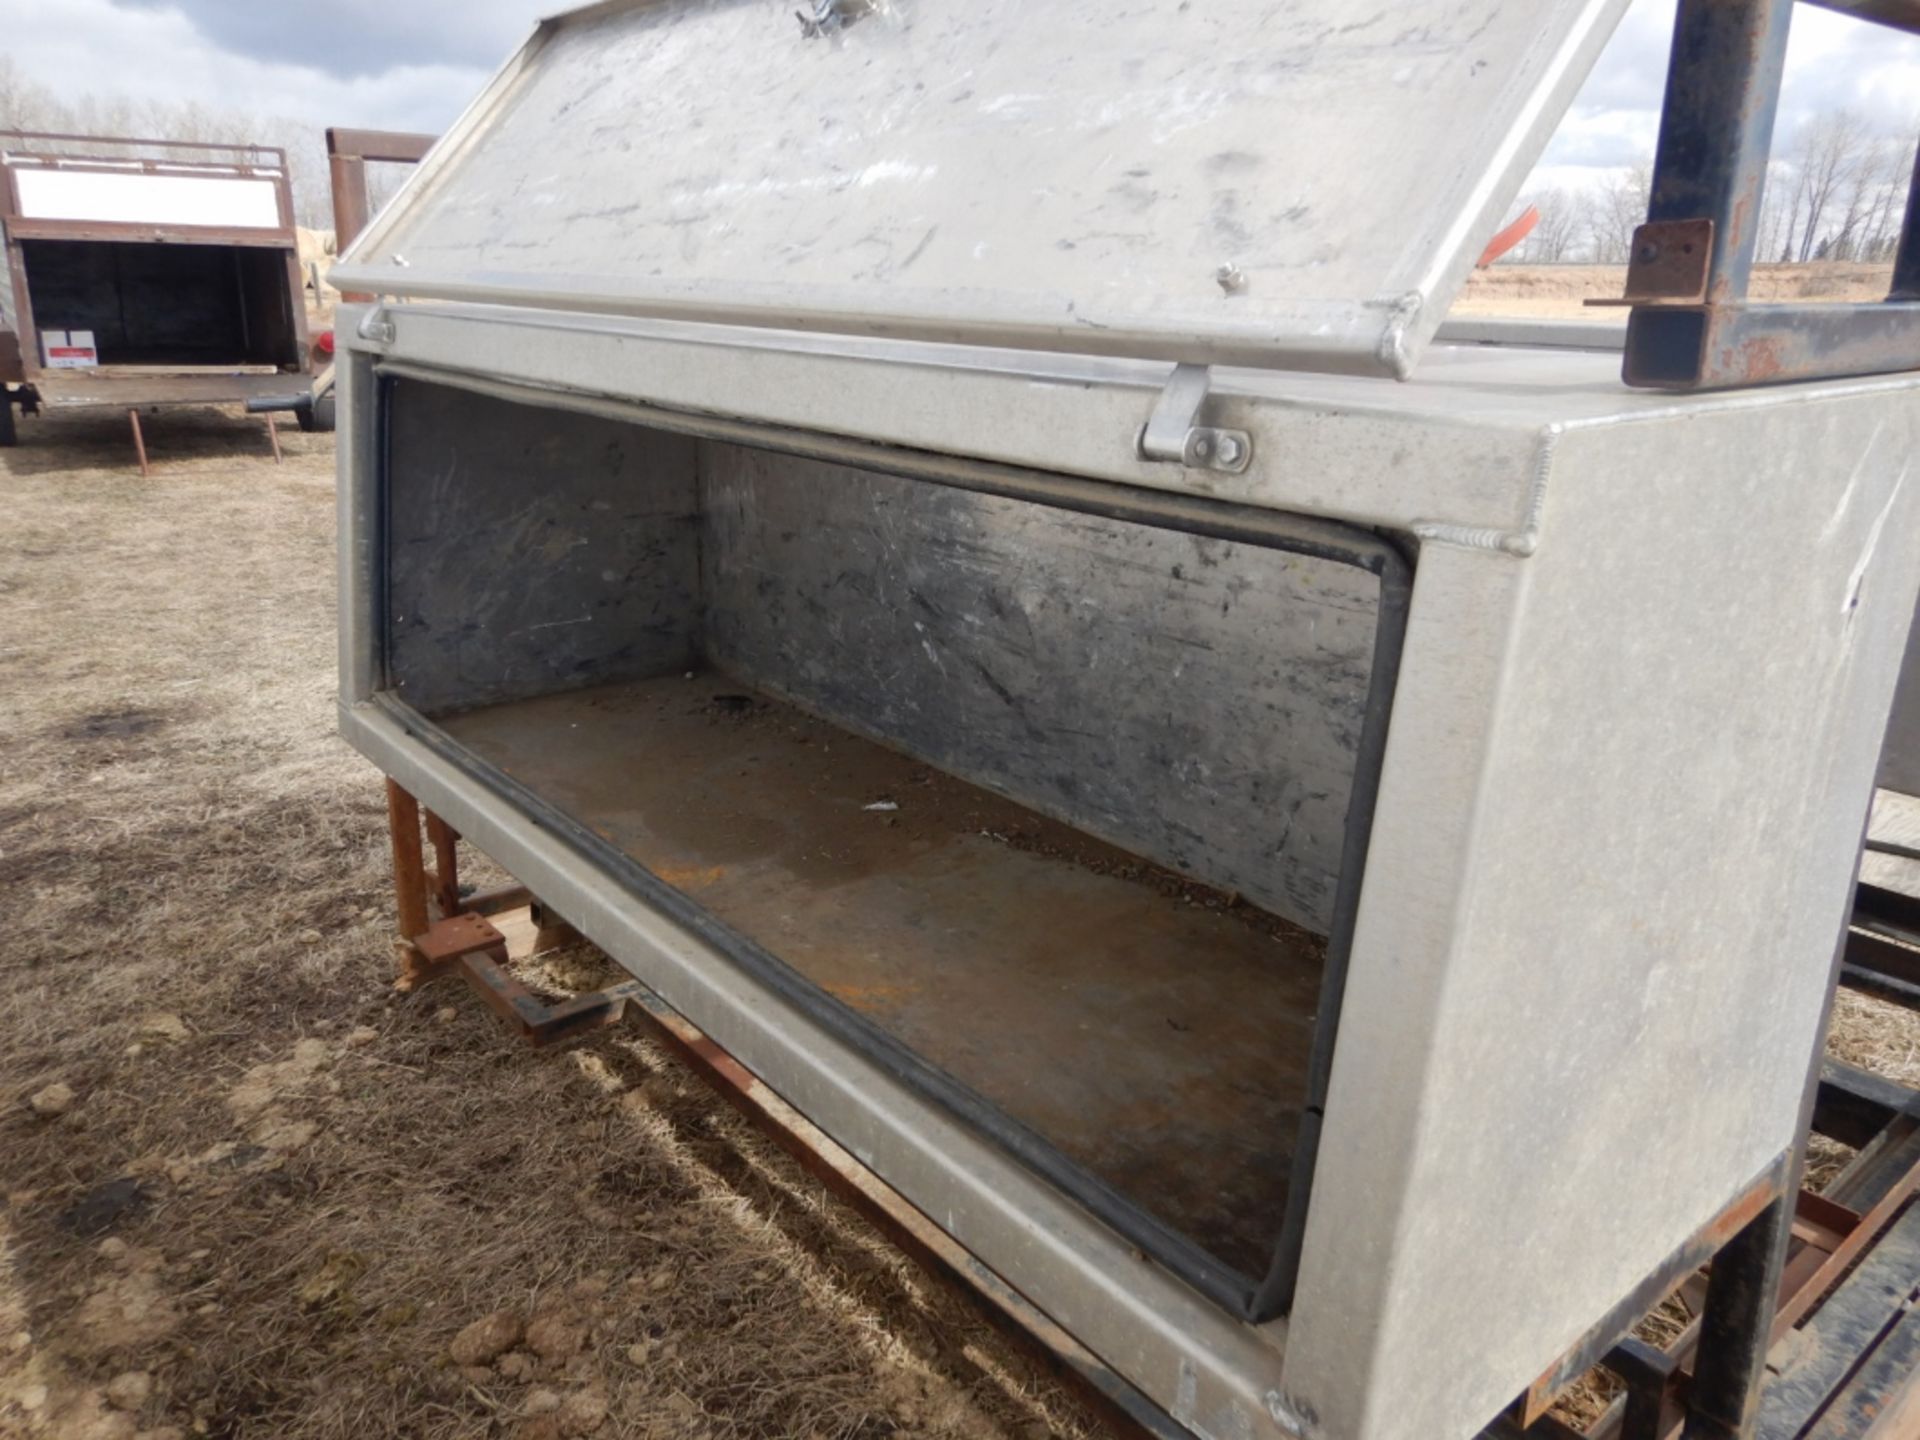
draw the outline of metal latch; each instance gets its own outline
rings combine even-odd
[[[812,15],[802,11],[795,12],[804,38],[815,38],[842,30],[879,8],[880,0],[815,0]]]
[[[396,335],[395,325],[384,304],[376,304],[362,317],[356,328],[356,334],[360,339],[382,345],[392,345]]]
[[[1196,423],[1210,390],[1210,366],[1182,363],[1175,366],[1148,421],[1140,433],[1137,446],[1140,458],[1238,474],[1248,469],[1252,455],[1252,441],[1247,431],[1203,426]]]

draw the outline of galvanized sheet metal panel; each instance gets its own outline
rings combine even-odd
[[[1324,935],[1329,929],[1379,615],[1377,577],[1353,565],[730,446],[704,448],[702,559],[707,658],[763,689],[1161,864],[1238,894]]]
[[[388,293],[1153,357],[1405,373],[1624,6],[1624,0],[1431,0],[1359,10],[1341,0],[1153,0],[1120,9],[1086,0],[853,0],[826,8],[869,11],[809,36],[788,0],[672,0],[595,8],[547,23],[336,272],[337,283]]]
[[[1846,392],[1799,387],[1709,411],[1685,407],[1624,424],[1569,425],[1542,470],[1537,545],[1525,560],[1470,545],[1423,545],[1344,1003],[1287,1362],[1287,1391],[1319,1413],[1323,1435],[1401,1440],[1470,1435],[1794,1143],[1886,714],[1920,578],[1920,503],[1908,458],[1920,445],[1920,385],[1906,379]]]
[[[1378,621],[1378,578],[1352,564],[679,436],[399,378],[390,391],[388,684],[429,716],[714,664],[750,684],[1163,865],[1240,895],[1322,934],[1328,932]]]
[[[393,484],[387,496],[389,681],[405,701],[426,713],[471,708],[591,684],[684,670],[698,654],[698,546],[694,441],[587,416],[565,416],[565,425],[539,423],[551,415],[446,388],[402,380],[392,382],[390,443]]]
[[[1880,759],[1879,786],[1910,795],[1920,795],[1920,623],[1915,623],[1909,631],[1898,685]]]

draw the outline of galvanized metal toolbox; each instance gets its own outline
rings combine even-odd
[[[605,4],[546,22],[346,256],[333,283],[388,298],[342,315],[342,729],[353,745],[705,1032],[1178,1424],[1201,1436],[1470,1437],[1521,1394],[1547,1399],[1662,1292],[1724,1244],[1769,1275],[1883,726],[1920,580],[1915,531],[1920,378],[1833,379],[1721,394],[1629,391],[1609,354],[1432,342],[1451,297],[1621,11],[1624,0],[1446,0],[1361,16],[1338,2],[1024,6],[1008,0],[825,0],[797,23],[790,2]],[[1695,1408],[1750,1400],[1752,1344],[1702,1348]],[[1727,1258],[1715,1322],[1731,1334],[1741,1269]]]

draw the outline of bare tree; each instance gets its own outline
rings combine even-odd
[[[1885,263],[1897,245],[1908,189],[1914,173],[1919,112],[1906,124],[1877,129],[1857,112],[1841,110],[1810,118],[1777,153],[1770,164],[1756,234],[1755,257],[1780,263],[1820,260]],[[1541,221],[1517,256],[1527,263],[1544,263],[1580,259],[1614,266],[1629,261],[1633,234],[1647,213],[1651,163],[1644,161],[1577,190],[1544,190],[1527,197],[1541,209]]]
[[[1643,162],[1604,181],[1586,194],[1584,219],[1591,259],[1599,264],[1623,264],[1629,259],[1634,232],[1646,217],[1651,184],[1651,162]]]
[[[1875,193],[1864,227],[1858,258],[1875,261],[1891,260],[1904,217],[1904,202],[1915,173],[1917,143],[1912,133],[1920,128],[1920,116],[1908,128],[1908,138],[1884,137],[1878,144],[1873,166]]]
[[[1830,252],[1836,237],[1827,230],[1842,193],[1852,184],[1863,162],[1870,133],[1857,113],[1847,108],[1815,116],[1801,128],[1791,160],[1797,176],[1796,209],[1801,213],[1799,242],[1793,253],[1802,262],[1812,259],[1824,240]]]
[[[1760,227],[1756,239],[1755,255],[1760,260],[1776,259],[1783,263],[1789,260],[1797,232],[1799,216],[1798,175],[1791,165],[1777,159],[1770,165],[1762,198]]]
[[[85,135],[183,140],[198,143],[278,146],[286,151],[298,222],[321,229],[331,226],[331,208],[323,136],[317,128],[281,117],[263,117],[216,109],[196,102],[138,104],[120,96],[83,95],[69,100],[20,74],[11,58],[0,54],[0,128]]]
[[[1557,264],[1570,260],[1581,235],[1582,215],[1575,198],[1562,188],[1555,187],[1523,197],[1523,205],[1530,205],[1538,210],[1540,219],[1522,245],[1513,252],[1515,258],[1529,264]]]
[[[56,101],[52,91],[29,80],[21,74],[11,57],[0,55],[0,129],[47,129],[55,115]]]

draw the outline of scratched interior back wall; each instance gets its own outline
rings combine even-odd
[[[1335,562],[713,442],[401,380],[391,394],[388,670],[395,690],[424,713],[437,714],[713,664],[747,684],[1323,932],[1328,925],[1374,641],[1378,587],[1371,574]]]
[[[430,715],[688,668],[697,658],[700,620],[694,440],[609,420],[514,403],[409,379],[389,382],[387,636],[389,682],[403,699]]]
[[[1324,932],[1328,924],[1374,639],[1378,589],[1373,575],[1330,561],[723,444],[701,446],[702,572],[707,658],[743,680],[1124,847]]]

